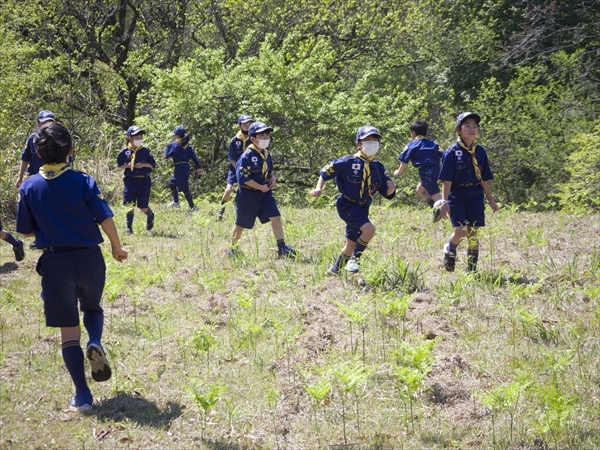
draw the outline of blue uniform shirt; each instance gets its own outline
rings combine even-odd
[[[363,189],[362,197],[360,194],[363,181],[363,175],[366,163],[363,159],[355,155],[346,155],[330,163],[321,169],[320,174],[325,181],[335,178],[335,182],[341,195],[348,200],[363,204],[370,204],[372,200],[371,196],[377,192],[386,198],[390,199],[394,197],[395,192],[388,196],[387,191],[388,187],[387,182],[392,180],[382,163],[376,160],[369,162],[370,176],[370,181],[367,189]]]
[[[21,156],[21,160],[29,163],[27,170],[27,172],[30,176],[38,173],[40,168],[43,164],[43,162],[36,152],[34,144],[35,133],[27,138],[26,146],[23,151]]]
[[[201,168],[201,165],[192,147],[189,144],[185,149],[176,141],[172,141],[167,147],[165,151],[165,155],[167,159],[172,158],[174,164],[177,165],[184,163],[188,163],[191,159],[197,170]]]
[[[244,153],[239,158],[236,165],[236,171],[237,181],[240,186],[242,186],[248,181],[253,180],[260,184],[267,184],[267,180],[272,176],[273,165],[271,155],[268,151],[264,150],[260,152],[251,144]],[[266,152],[266,159],[263,157]]]
[[[84,173],[69,169],[53,179],[46,179],[40,174],[35,175],[24,181],[20,188],[20,198],[17,216],[16,228],[19,233],[26,234],[35,232],[35,237],[38,248],[55,247],[91,247],[97,245],[103,241],[98,225],[108,218],[114,215],[102,196],[94,178]]]
[[[418,136],[410,142],[409,142],[399,156],[398,160],[403,163],[413,162],[412,163],[415,168],[431,165],[439,166],[443,152],[439,149],[439,145],[435,142],[429,140],[422,136]]]
[[[145,146],[135,151],[135,163],[148,163],[154,168],[157,166],[149,148]],[[153,169],[147,167],[130,169],[132,168],[128,167],[124,169],[124,177],[138,177],[147,176],[151,173]],[[117,155],[117,165],[120,167],[125,164],[130,164],[134,152],[130,147],[126,147]]]
[[[487,181],[493,179],[493,175],[489,165],[487,154],[484,148],[480,145],[476,145],[475,151],[475,155],[481,174],[481,180],[479,180],[475,173],[472,157],[469,151],[464,148],[457,142],[446,150],[443,156],[439,179],[443,181],[451,181],[453,186],[466,186],[479,184],[483,181]]]
[[[228,160],[233,160],[237,162],[239,158],[250,144],[249,136],[239,132],[231,140],[228,149]],[[230,163],[230,170],[236,171],[235,170]]]

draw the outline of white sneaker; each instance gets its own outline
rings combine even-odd
[[[172,202],[167,205],[170,208],[179,208],[180,206],[181,205],[177,202]]]
[[[199,210],[199,209],[195,204],[194,206],[190,208],[190,212],[195,212]]]
[[[347,263],[346,268],[347,271],[352,272],[358,272],[360,268],[360,266],[358,260],[354,258],[350,258]]]

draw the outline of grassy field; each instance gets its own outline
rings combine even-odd
[[[324,274],[342,246],[344,226],[333,209],[282,209],[287,242],[301,252],[297,260],[277,259],[270,226],[258,226],[241,238],[242,258],[232,259],[227,256],[234,209],[229,203],[224,222],[215,221],[216,205],[199,202],[200,211],[193,214],[156,205],[156,230],[146,233],[142,214],[136,214],[135,236],[121,235],[130,259],[121,265],[112,260],[104,243],[108,274],[103,304],[106,314],[104,344],[113,368],[113,378],[107,383],[90,383],[96,402],[88,416],[67,409],[73,390],[61,357],[59,331],[45,327],[35,266],[39,252],[29,251],[24,262],[14,264],[11,246],[0,244],[0,449],[326,449],[489,449],[599,449],[600,445],[600,217],[521,213],[505,209],[488,217],[488,227],[483,229],[479,277],[465,273],[464,245],[460,249],[456,273],[443,272],[442,247],[450,232],[449,222],[431,224],[429,210],[373,207],[372,218],[378,233],[366,252],[360,274],[331,277]],[[119,230],[124,230],[125,209],[114,208]]]

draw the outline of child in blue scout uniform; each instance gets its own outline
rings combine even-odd
[[[172,193],[173,201],[167,206],[172,207],[180,207],[179,203],[178,192],[182,192],[192,212],[198,210],[193,201],[192,195],[190,191],[189,182],[190,167],[189,162],[191,160],[195,166],[197,174],[202,174],[203,171],[200,163],[192,147],[188,143],[190,137],[186,130],[183,126],[179,125],[173,130],[173,141],[166,147],[165,154],[167,159],[171,158],[174,165],[174,174],[169,183],[169,187]]]
[[[101,344],[104,316],[100,303],[105,281],[105,264],[99,245],[103,240],[98,223],[110,240],[113,257],[118,261],[126,259],[128,254],[121,246],[117,230],[112,218],[113,214],[100,192],[94,179],[90,175],[72,170],[66,160],[73,150],[71,136],[63,126],[54,122],[38,130],[35,140],[36,151],[44,163],[37,174],[24,181],[20,188],[20,198],[17,216],[17,231],[27,236],[35,235],[38,247],[43,251],[36,268],[42,279],[42,287],[46,325],[50,327],[59,327],[61,331],[62,355],[75,387],[75,395],[69,405],[80,410],[91,410],[93,398],[86,381],[84,369],[84,356],[80,343],[81,334],[78,307],[78,302],[83,315],[83,323],[89,335],[86,353],[91,364],[92,378],[96,381],[107,381],[111,376],[111,371]]]
[[[449,214],[453,229],[449,242],[444,246],[444,266],[447,271],[454,271],[457,247],[463,239],[467,237],[467,271],[476,271],[479,252],[479,244],[477,233],[479,227],[485,226],[484,201],[485,196],[493,212],[497,211],[498,207],[493,198],[490,186],[490,181],[493,177],[485,149],[475,142],[479,132],[480,115],[466,111],[458,116],[455,128],[458,138],[457,142],[448,148],[444,154],[439,179],[443,181],[442,198],[445,202],[441,210],[442,218]]]
[[[417,185],[416,190],[417,194],[433,208],[434,203],[442,198],[438,184],[438,179],[442,154],[438,144],[426,138],[428,127],[427,121],[422,120],[418,120],[410,124],[409,128],[412,141],[408,143],[397,159],[401,162],[398,169],[394,172],[394,176],[400,176],[407,167],[410,160],[414,167],[418,168],[420,181]],[[434,223],[440,219],[440,209],[434,209]]]
[[[18,190],[24,179],[25,172],[27,172],[27,176],[31,176],[37,174],[43,163],[39,156],[37,155],[34,144],[34,141],[36,133],[32,133],[26,141],[26,145],[21,156],[21,163],[17,180],[15,186]],[[38,113],[36,120],[36,130],[46,125],[55,121],[55,116],[51,111],[43,110]],[[36,243],[35,240],[30,243],[30,248],[36,248]]]
[[[368,218],[369,210],[372,200],[372,195],[378,192],[387,199],[392,199],[395,195],[396,187],[382,163],[373,158],[379,149],[381,135],[375,127],[369,126],[363,126],[358,129],[356,136],[356,146],[360,149],[356,154],[344,156],[330,163],[321,169],[320,176],[315,189],[310,192],[313,197],[320,197],[325,182],[335,178],[335,182],[340,193],[336,202],[336,207],[340,218],[346,222],[346,241],[341,253],[327,273],[337,274],[344,264],[349,272],[358,272],[360,267],[360,257],[370,241],[375,236],[375,228]]]
[[[270,221],[277,244],[279,256],[297,256],[297,251],[285,244],[281,215],[273,196],[272,191],[276,184],[276,180],[272,173],[273,167],[272,158],[267,149],[270,143],[270,133],[274,130],[262,122],[254,122],[249,126],[248,133],[251,143],[237,161],[236,172],[238,187],[235,200],[236,210],[236,218],[232,233],[232,248],[229,256],[234,256],[238,255],[237,246],[244,229],[253,229],[257,217],[263,224]]]
[[[117,164],[120,169],[124,169],[124,180],[123,205],[131,205],[132,207],[127,213],[126,217],[128,234],[133,234],[132,226],[134,218],[134,207],[137,206],[147,216],[146,225],[146,230],[153,230],[155,214],[149,207],[149,202],[151,190],[151,183],[150,173],[157,166],[149,148],[143,145],[143,138],[144,130],[136,126],[130,126],[126,132],[127,146],[117,155]]]
[[[237,161],[250,143],[248,132],[249,125],[254,121],[252,117],[248,115],[241,115],[237,121],[238,132],[231,140],[228,149],[228,158],[229,164],[227,182],[226,188],[221,200],[221,205],[223,205],[230,200],[231,195],[234,191],[234,184],[237,183],[236,168]],[[225,208],[225,206],[218,210],[217,216],[219,220],[223,219]]]
[[[0,238],[8,243],[12,246],[16,261],[22,261],[25,256],[24,248],[24,244],[22,240],[18,240],[10,233],[5,231],[2,227],[2,223],[0,221]]]

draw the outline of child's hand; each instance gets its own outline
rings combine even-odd
[[[322,189],[321,189],[316,188],[310,191],[310,195],[316,198],[318,198],[320,197],[322,193]]]
[[[120,247],[116,247],[115,249],[113,246],[112,251],[113,258],[119,262],[121,262],[127,259],[128,255],[127,251]]]
[[[393,175],[395,176],[399,176],[401,174],[400,169],[398,169],[394,171]]]
[[[450,211],[450,207],[448,202],[446,201],[442,206],[440,212],[440,220],[446,219],[449,215]]]
[[[198,175],[202,175],[203,173],[203,169],[201,168],[197,169],[196,171]]]
[[[498,211],[498,207],[496,203],[493,199],[489,199],[488,202],[491,208],[494,213]]]
[[[265,193],[269,191],[270,189],[269,185],[261,185],[261,189],[260,187],[261,192]]]
[[[268,185],[270,189],[273,189],[276,185],[276,177],[274,176],[270,176],[272,177],[268,179]]]

